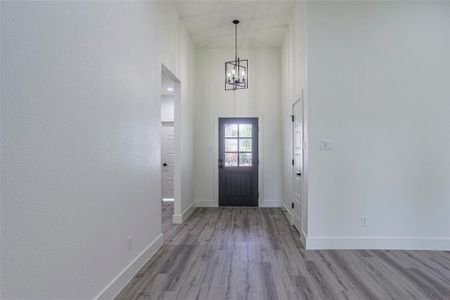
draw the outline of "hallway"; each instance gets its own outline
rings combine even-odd
[[[0,300],[74,300],[189,299],[210,300],[311,299],[450,300],[450,0],[388,1],[298,1],[294,0],[182,1],[29,1],[1,0],[0,5],[0,254]]]
[[[165,244],[145,266],[119,295],[116,299],[389,299],[447,299],[450,294],[450,252],[414,251],[361,251],[339,250],[323,251],[303,250],[298,233],[290,225],[280,209],[276,208],[197,208],[184,225],[165,226]],[[170,211],[170,204],[164,203],[163,211]]]

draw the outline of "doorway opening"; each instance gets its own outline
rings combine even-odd
[[[165,233],[173,225],[173,217],[179,207],[179,194],[176,187],[179,186],[179,176],[177,176],[179,168],[178,158],[179,152],[177,148],[178,143],[176,137],[176,112],[180,103],[180,90],[181,86],[180,82],[172,72],[162,64],[161,73],[161,104],[160,108],[161,124],[160,136],[161,140],[161,212],[162,232]]]
[[[258,118],[219,118],[219,149],[218,153],[219,191],[219,206],[258,206],[259,191],[258,188],[258,167],[259,163],[258,150]]]

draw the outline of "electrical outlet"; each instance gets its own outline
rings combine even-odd
[[[127,240],[128,240],[128,251],[131,251],[133,248],[133,241],[134,237],[133,236],[129,236]]]
[[[361,216],[361,226],[368,226],[368,217],[366,216]]]

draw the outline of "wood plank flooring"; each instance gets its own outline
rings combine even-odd
[[[296,230],[291,227],[280,209],[274,208],[197,208],[189,219],[182,225],[173,225],[165,227],[165,244],[115,299],[281,299],[450,299],[450,252],[422,251],[376,251],[336,250],[322,251],[304,250]]]
[[[162,231],[164,235],[165,233],[165,237],[167,237],[166,233],[173,227],[174,227],[172,219],[173,219],[174,207],[174,202],[161,202],[162,220]]]

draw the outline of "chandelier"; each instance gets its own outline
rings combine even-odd
[[[235,58],[233,61],[229,61],[225,62],[225,90],[228,91],[228,90],[247,89],[248,87],[248,59],[239,59],[237,52],[237,25],[239,24],[239,20],[232,20],[235,27]]]

